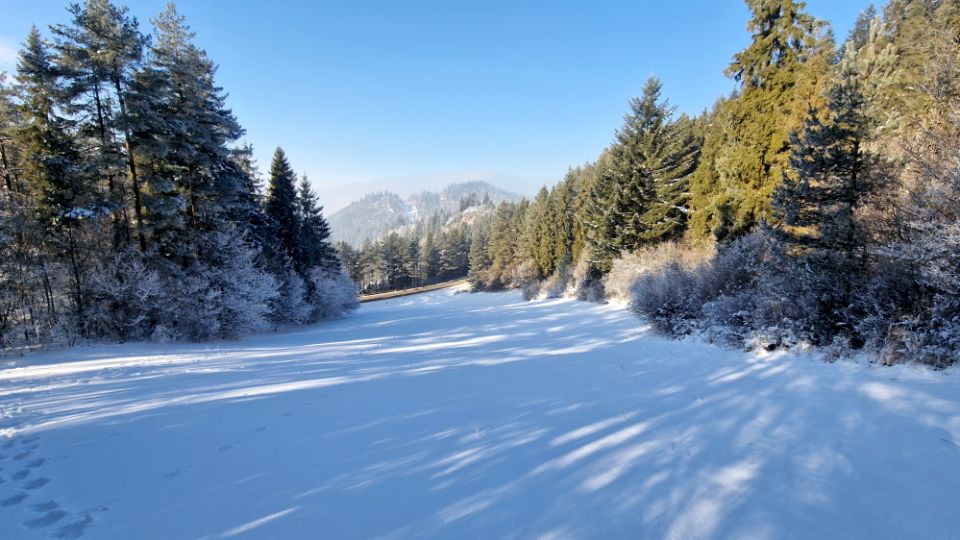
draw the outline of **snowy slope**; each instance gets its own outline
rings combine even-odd
[[[209,345],[125,345],[60,351],[7,362],[0,375],[0,538],[531,538],[960,538],[960,388],[957,375],[912,368],[878,368],[850,363],[824,364],[809,356],[759,356],[652,337],[625,310],[564,300],[526,303],[516,294],[456,294],[440,292],[364,305],[353,318],[303,330]]]

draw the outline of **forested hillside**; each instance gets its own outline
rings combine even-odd
[[[470,259],[471,247],[475,236],[493,216],[495,207],[489,193],[479,194],[472,191],[452,206],[439,196],[433,205],[424,206],[435,210],[428,216],[420,217],[373,240],[368,238],[356,247],[346,242],[337,242],[336,246],[345,268],[353,280],[359,284],[362,292],[377,292],[419,286],[467,276],[471,264]],[[422,192],[421,200],[431,193]]]
[[[357,248],[365,241],[375,241],[393,231],[408,232],[422,222],[429,221],[438,215],[450,217],[463,210],[463,200],[468,199],[466,206],[482,201],[497,203],[520,201],[521,196],[481,181],[472,181],[452,184],[437,192],[423,191],[405,198],[395,193],[386,191],[369,194],[330,215],[329,219],[332,231],[333,242],[345,242]]]
[[[215,83],[216,64],[193,43],[194,35],[171,3],[146,32],[124,9],[106,0],[90,0],[70,7],[71,23],[53,26],[45,34],[34,27],[22,45],[15,75],[0,78],[0,348],[74,342],[79,339],[207,339],[337,316],[356,305],[356,289],[341,269],[321,207],[306,178],[298,181],[281,149],[275,153],[265,197],[248,147],[237,144],[244,131],[225,104],[225,92]]]
[[[941,366],[955,362],[960,351],[960,170],[957,149],[960,144],[960,3],[956,0],[892,0],[879,10],[866,9],[847,38],[838,42],[826,22],[810,17],[803,2],[792,0],[746,0],[753,16],[747,23],[753,41],[733,58],[725,73],[737,82],[737,90],[697,117],[676,114],[657,79],[651,78],[638,98],[633,99],[612,144],[594,162],[570,170],[565,179],[530,202],[499,205],[492,223],[478,232],[471,253],[471,278],[478,288],[526,287],[531,295],[573,292],[584,298],[629,297],[635,311],[669,336],[700,332],[719,342],[772,348],[806,343],[829,347],[839,355],[863,348],[880,352],[886,362],[914,360]]]

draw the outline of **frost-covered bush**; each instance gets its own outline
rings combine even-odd
[[[308,301],[306,283],[293,268],[288,266],[279,276],[278,294],[271,300],[270,311],[273,322],[280,325],[294,325],[309,322],[314,308]]]
[[[640,260],[646,261],[640,266],[643,270],[630,288],[630,303],[634,312],[651,322],[657,330],[668,335],[685,335],[699,328],[710,329],[728,342],[743,339],[757,306],[756,286],[760,275],[760,266],[767,257],[769,240],[765,232],[758,231],[720,248],[712,259],[702,262],[703,253],[673,248],[649,251]]]
[[[271,275],[256,264],[257,252],[246,241],[242,234],[232,231],[223,231],[212,234],[206,239],[205,252],[209,254],[207,261],[196,261],[187,270],[169,262],[158,261],[154,265],[162,269],[161,276],[166,296],[158,300],[157,315],[151,338],[163,340],[182,338],[197,341],[217,338],[234,337],[269,328],[272,304],[279,294],[277,281]]]
[[[547,279],[541,284],[540,296],[545,299],[552,299],[561,298],[567,288],[571,273],[568,265],[562,265]]]
[[[313,268],[309,275],[311,287],[309,303],[313,307],[312,320],[323,320],[340,318],[356,310],[359,305],[357,286],[350,278],[344,270],[340,268],[333,270],[322,268]]]
[[[158,303],[164,294],[163,285],[157,272],[148,268],[142,255],[135,251],[126,251],[103,260],[93,273],[90,282],[90,310],[88,322],[92,334],[108,337],[122,341],[133,339],[142,339],[149,336],[157,317]]]
[[[579,300],[597,303],[601,303],[605,301],[605,295],[602,280],[602,275],[593,268],[586,253],[585,249],[581,254],[576,265],[574,267],[567,287],[566,294]]]
[[[692,268],[707,259],[710,253],[705,249],[693,249],[670,242],[660,244],[639,250],[635,252],[625,252],[613,261],[611,269],[603,279],[603,287],[608,299],[621,300],[629,300],[631,287],[642,275],[659,272],[669,264],[675,262],[687,268]]]
[[[871,285],[878,290],[870,296],[874,299],[869,311],[870,318],[863,325],[872,345],[879,345],[883,362],[890,363],[916,361],[941,367],[954,364],[960,359],[960,223],[931,219],[926,222],[916,222],[912,224],[913,241],[888,245],[883,254],[891,260],[887,264],[899,270],[895,275],[884,275],[884,279],[876,278]]]
[[[220,243],[221,252],[225,252],[226,256],[211,274],[211,285],[220,290],[218,311],[222,329],[221,335],[225,337],[234,337],[269,328],[270,303],[278,294],[278,284],[270,274],[256,265],[256,251],[240,238],[229,234],[221,234],[216,241]]]
[[[631,309],[639,316],[650,322],[658,332],[673,336],[686,335],[692,331],[701,317],[701,303],[698,297],[698,270],[687,269],[679,261],[669,261],[660,271],[643,274],[636,280],[631,288]]]

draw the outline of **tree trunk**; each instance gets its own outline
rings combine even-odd
[[[143,225],[143,216],[140,189],[134,154],[134,149],[129,128],[124,122],[123,128],[124,138],[132,190],[134,195],[134,209],[139,247],[141,252],[146,252],[146,242]],[[119,77],[115,77],[114,82],[119,105],[121,110],[121,116],[125,122],[127,117],[126,108]]]

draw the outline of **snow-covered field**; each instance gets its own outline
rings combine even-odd
[[[960,387],[957,374],[907,367],[881,368],[851,363],[824,364],[812,356],[755,355],[653,337],[623,308],[564,301],[523,302],[517,294],[454,294],[450,290],[364,305],[355,317],[298,331],[206,345],[125,345],[71,349],[0,362],[0,538],[372,538],[376,537],[515,538],[960,538]]]

